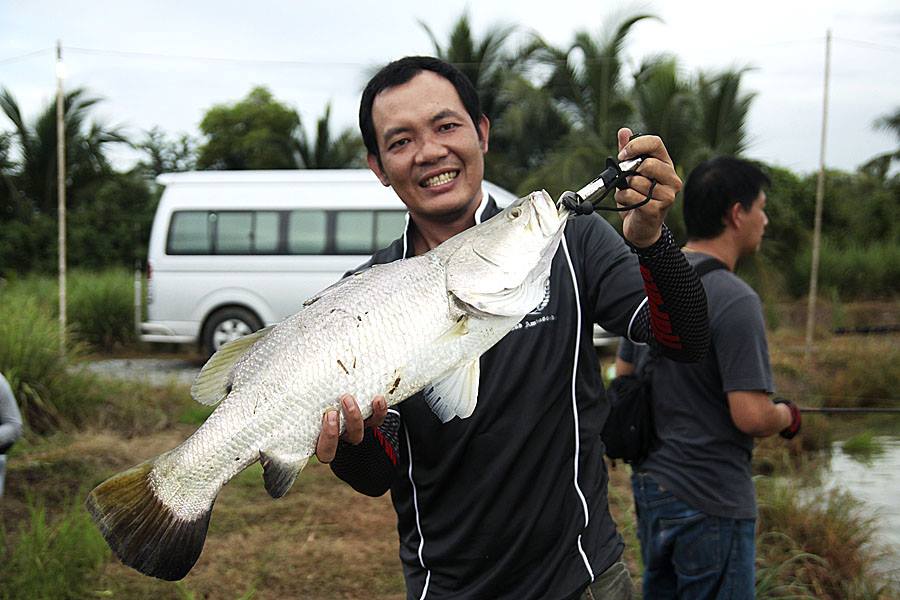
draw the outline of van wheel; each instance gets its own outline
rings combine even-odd
[[[207,355],[210,356],[220,349],[224,344],[259,330],[262,326],[258,318],[251,312],[242,308],[233,307],[221,309],[215,312],[208,318],[202,338],[203,347]]]

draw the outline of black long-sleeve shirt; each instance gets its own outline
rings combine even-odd
[[[663,354],[677,360],[695,360],[705,354],[709,339],[705,295],[698,279],[666,231],[659,242],[647,250],[633,252],[609,224],[594,215],[572,219],[553,261],[545,300],[502,340],[481,357],[478,404],[472,417],[440,423],[418,393],[390,410],[383,426],[367,430],[362,444],[340,444],[332,470],[361,493],[379,495],[390,489],[397,514],[401,556],[409,598],[530,598],[565,597],[577,592],[619,558],[623,544],[607,509],[607,478],[600,435],[608,410],[591,335],[594,322],[615,333],[658,345]],[[405,257],[409,233],[372,257],[372,265]],[[488,199],[479,217],[485,220],[500,210]]]

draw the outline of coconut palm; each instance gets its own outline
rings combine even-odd
[[[697,146],[691,161],[694,164],[716,155],[740,155],[746,150],[749,142],[746,130],[747,115],[755,93],[741,91],[741,81],[748,68],[724,70],[718,73],[701,73],[698,77],[696,90],[698,106],[698,117]]]
[[[690,81],[682,77],[675,56],[662,55],[645,59],[634,76],[632,95],[639,122],[638,129],[642,132],[661,136],[665,141],[667,150],[676,167],[682,166],[693,148],[696,139],[695,130],[697,111],[696,95]]]
[[[871,159],[861,166],[860,170],[882,180],[886,179],[891,167],[895,161],[900,161],[900,147],[895,150],[880,154]],[[873,123],[873,127],[877,130],[892,132],[900,143],[900,108],[896,108],[893,114],[885,115],[879,118]]]
[[[505,77],[525,58],[507,53],[505,48],[510,37],[516,30],[515,26],[496,26],[489,29],[480,40],[474,38],[470,27],[468,13],[464,12],[453,26],[447,45],[442,45],[428,25],[420,20],[419,22],[431,40],[436,56],[456,66],[470,79],[477,90],[484,114],[493,119],[499,117],[504,107],[498,100]]]
[[[311,138],[301,126],[295,144],[302,168],[313,169],[344,168],[365,167],[365,149],[361,137],[351,128],[347,128],[340,133],[337,138],[332,139],[330,128],[330,115],[331,107],[330,103],[326,105],[324,114],[316,123],[315,138]]]
[[[15,127],[9,137],[18,157],[10,170],[15,201],[21,205],[28,205],[34,211],[46,214],[55,214],[57,205],[57,163],[56,104],[55,99],[40,113],[32,124],[26,123],[18,104],[9,90],[3,89],[0,93],[0,107]],[[106,154],[106,146],[115,143],[128,143],[121,132],[96,123],[88,124],[88,114],[101,98],[88,96],[85,89],[75,89],[65,95],[63,105],[66,136],[67,196],[74,198],[74,193],[107,175],[111,170]]]
[[[601,149],[604,154],[612,155],[616,154],[616,130],[630,120],[633,110],[622,76],[623,61],[622,52],[629,33],[636,24],[646,19],[656,18],[648,14],[637,14],[613,20],[613,25],[595,36],[585,31],[578,31],[571,46],[565,51],[549,46],[535,55],[553,70],[546,85],[563,105],[577,127],[593,132],[601,142]]]

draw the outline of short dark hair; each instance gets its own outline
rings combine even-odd
[[[684,189],[683,213],[688,239],[710,239],[720,234],[725,228],[724,218],[735,203],[740,203],[744,210],[749,210],[761,191],[770,185],[770,179],[758,166],[748,161],[729,156],[721,156],[706,161],[697,166],[688,176]]]
[[[359,124],[363,140],[369,153],[378,157],[379,153],[372,115],[372,110],[375,98],[381,92],[389,88],[404,84],[423,71],[431,71],[447,79],[455,88],[465,109],[471,118],[480,138],[481,133],[478,124],[482,116],[481,105],[474,86],[467,76],[450,63],[433,57],[419,56],[408,56],[392,62],[382,68],[371,78],[363,92],[359,112]]]

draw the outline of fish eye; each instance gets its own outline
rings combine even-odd
[[[521,207],[516,207],[512,208],[509,213],[510,218],[513,219],[517,218],[522,215],[522,211]]]

